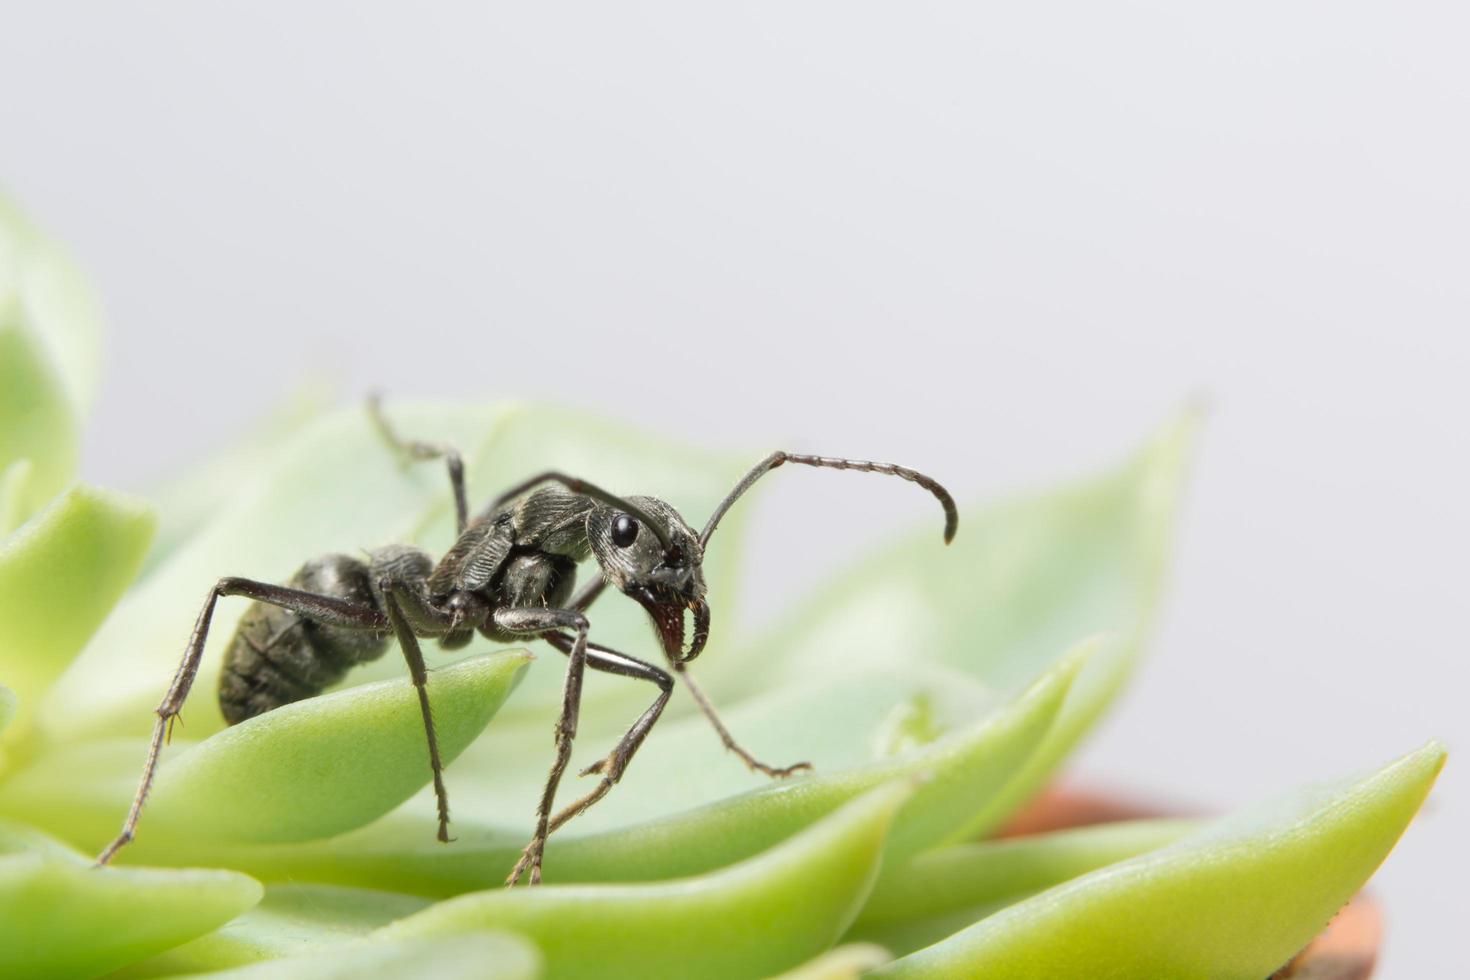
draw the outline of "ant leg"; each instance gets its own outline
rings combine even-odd
[[[384,440],[391,449],[407,460],[419,461],[445,458],[455,501],[458,534],[464,533],[468,519],[468,511],[463,462],[458,450],[448,445],[401,438],[390,424],[382,408],[380,392],[372,392],[368,399],[368,411],[375,426]]]
[[[416,637],[405,616],[398,600],[398,589],[393,581],[384,579],[380,584],[387,615],[409,668],[419,701],[427,739],[439,820],[438,840],[448,844],[449,810],[447,792],[443,779],[443,766],[440,755],[426,686],[427,674],[424,659]]]
[[[154,779],[161,751],[198,672],[215,606],[220,597],[241,596],[278,606],[327,625],[378,631],[388,629],[389,622],[376,610],[341,599],[236,577],[220,579],[211,591],[200,613],[172,682],[159,706],[140,783],[120,833],[99,855],[96,864],[106,865],[119,850],[133,839],[143,806]]]
[[[726,749],[733,752],[752,770],[773,778],[786,778],[798,772],[812,769],[810,762],[800,762],[784,768],[772,767],[760,761],[738,744],[720,719],[713,706],[682,662],[671,662],[675,671],[685,683],[699,708],[715,729]]]
[[[568,608],[578,612],[584,612],[601,594],[606,587],[608,581],[600,575],[576,596]],[[597,646],[597,649],[606,649]]]
[[[583,770],[579,775],[599,775],[603,777],[595,789],[557,813],[550,821],[548,832],[553,832],[603,798],[619,780],[669,701],[673,690],[673,679],[668,673],[650,664],[603,646],[589,643],[588,666],[599,671],[651,681],[661,689],[654,701],[634,723],[605,758]],[[572,638],[564,634],[550,634],[543,638],[566,654],[570,651],[574,642]]]
[[[561,714],[555,729],[556,755],[538,806],[535,833],[505,883],[513,886],[529,868],[531,884],[539,884],[544,847],[549,831],[550,816],[558,785],[569,761],[577,726],[582,686],[587,658],[588,621],[582,613],[573,610],[520,607],[497,610],[492,617],[496,626],[509,633],[540,635],[559,629],[575,629],[577,635],[571,646]]]

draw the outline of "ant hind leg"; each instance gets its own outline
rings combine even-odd
[[[106,865],[120,849],[132,840],[145,802],[155,776],[162,748],[197,676],[216,603],[223,596],[241,596],[284,608],[321,623],[351,629],[386,630],[389,622],[376,610],[345,600],[242,578],[226,577],[213,587],[199,615],[174,678],[163,699],[155,710],[156,718],[140,783],[119,835],[98,855],[96,865]]]

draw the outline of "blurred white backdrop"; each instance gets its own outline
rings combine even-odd
[[[347,398],[380,384],[397,397],[534,395],[591,406],[658,430],[758,454],[776,446],[901,461],[932,471],[971,501],[1110,462],[1197,391],[1213,399],[1168,604],[1143,676],[1078,761],[1087,774],[1219,809],[1388,760],[1432,736],[1470,746],[1465,629],[1470,341],[1470,13],[1453,3],[1060,3],[993,7],[957,3],[688,5],[36,4],[9,8],[0,27],[0,181],[98,280],[112,325],[108,372],[84,459],[89,479],[135,489],[239,432],[309,376],[330,376]],[[1391,918],[1384,977],[1465,976],[1466,764],[1454,755],[1430,804],[1377,879]],[[771,487],[761,505],[748,607],[761,616],[893,528],[930,515],[902,487],[791,478]],[[788,561],[781,537],[801,525],[812,552]]]

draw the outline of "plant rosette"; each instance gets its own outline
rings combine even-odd
[[[697,669],[732,730],[761,758],[812,761],[816,771],[774,785],[745,771],[680,691],[617,789],[549,842],[543,886],[499,888],[525,841],[552,752],[551,726],[561,700],[562,658],[519,650],[438,651],[427,683],[445,759],[455,841],[439,844],[417,698],[402,665],[387,655],[327,693],[227,728],[215,700],[223,649],[247,603],[222,600],[180,736],[168,748],[135,841],[106,869],[90,859],[116,832],[133,794],[156,708],[207,588],[225,574],[282,582],[307,558],[402,540],[440,554],[453,539],[453,508],[440,466],[403,466],[385,447],[363,407],[294,406],[142,501],[75,482],[78,437],[97,373],[98,305],[65,254],[7,205],[0,211],[0,693],[0,976],[523,977],[1265,977],[1287,967],[1364,885],[1418,810],[1445,758],[1434,742],[1357,778],[1321,785],[1221,820],[1128,819],[1010,839],[989,839],[1040,793],[1134,672],[1158,602],[1197,421],[1187,414],[1166,425],[1135,455],[1100,475],[1003,502],[963,505],[959,537],[943,551],[929,520],[842,573],[763,630],[746,627],[734,607],[744,509],[731,511],[703,567],[721,618]],[[401,430],[462,448],[472,493],[485,500],[528,474],[551,469],[590,475],[614,492],[655,492],[688,515],[707,515],[752,460],[669,443],[547,405],[403,405],[393,411]],[[646,706],[645,684],[589,676],[571,771],[597,760]],[[593,640],[633,652],[651,642],[638,604],[608,601],[595,609]]]

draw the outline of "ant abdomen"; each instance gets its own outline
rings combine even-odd
[[[353,666],[379,658],[387,648],[388,634],[343,628],[319,623],[275,605],[253,602],[243,615],[226,654],[219,690],[220,709],[227,723],[232,725],[280,706],[314,696],[343,678]],[[366,563],[350,555],[333,554],[307,562],[286,584],[294,588],[375,608],[381,607]]]

